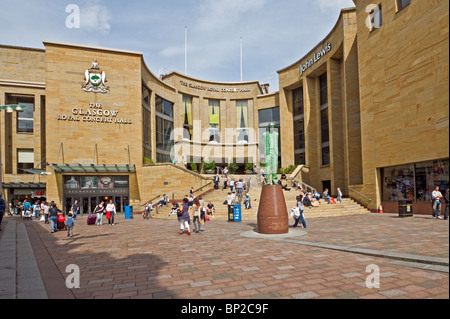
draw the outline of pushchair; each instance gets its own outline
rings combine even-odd
[[[23,220],[31,220],[31,211],[29,210],[23,210]]]

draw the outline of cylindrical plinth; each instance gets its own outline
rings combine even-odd
[[[263,234],[285,234],[289,233],[289,227],[287,207],[281,185],[265,185],[262,189],[258,211],[257,219],[258,225],[258,233]]]

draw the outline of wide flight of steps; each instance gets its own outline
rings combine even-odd
[[[304,210],[305,218],[335,217],[340,216],[357,215],[370,213],[370,211],[349,198],[344,198],[343,203],[331,204],[327,204],[326,201],[322,200],[320,206]],[[211,218],[212,221],[217,220],[228,220],[228,206],[223,204],[227,197],[229,189],[223,190],[221,188],[218,190],[213,190],[202,196],[206,204],[210,201],[215,205],[215,215],[214,219]],[[257,184],[255,177],[252,177],[251,186],[249,193],[251,200],[251,204],[252,208],[247,210],[243,202],[242,203],[242,221],[253,220],[257,220],[257,212],[261,193],[261,189]],[[296,207],[296,197],[300,192],[292,188],[291,191],[283,191],[285,197],[288,213],[292,207]],[[152,218],[163,219],[177,219],[176,215],[169,216],[171,205],[167,207],[162,207],[158,209],[158,215],[154,210],[152,214]]]

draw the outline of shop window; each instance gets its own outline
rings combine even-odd
[[[416,202],[431,202],[431,194],[435,187],[439,186],[441,191],[449,188],[449,159],[439,160],[389,167],[381,169],[381,174],[383,183],[382,188],[382,202],[396,202],[400,200],[412,200]]]

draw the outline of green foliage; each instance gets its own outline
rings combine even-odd
[[[202,166],[205,171],[214,171],[216,167],[216,165],[215,161],[211,161],[213,162],[202,162]]]
[[[191,170],[195,172],[199,171],[198,170],[197,164],[192,161],[191,161],[190,165],[191,163]]]
[[[229,171],[232,175],[233,174],[238,170],[239,166],[236,163],[232,162],[234,163],[230,163],[228,166]]]
[[[287,175],[293,173],[297,167],[297,165],[291,165],[285,168],[280,168],[278,171],[279,174],[283,174],[283,173]]]
[[[143,163],[146,164],[153,164],[155,163],[154,160],[146,157],[143,158]]]

